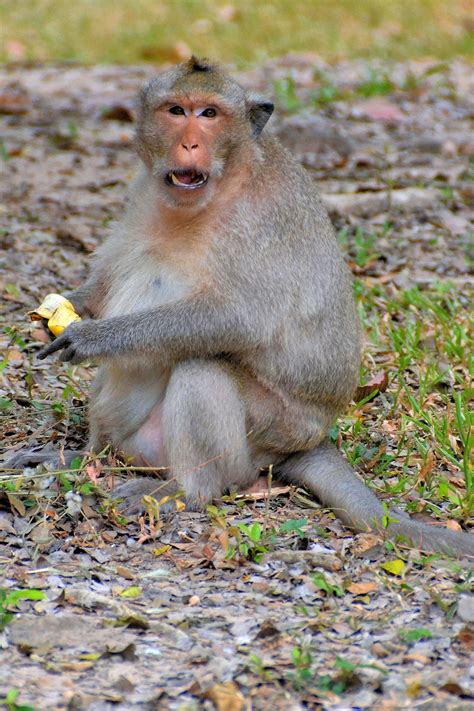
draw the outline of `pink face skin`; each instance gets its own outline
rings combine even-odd
[[[171,147],[168,153],[168,168],[164,174],[163,179],[170,198],[178,200],[181,205],[185,202],[190,205],[200,201],[209,190],[209,182],[222,174],[222,162],[218,159],[212,158],[215,154],[215,145],[229,119],[225,109],[210,97],[195,97],[191,100],[180,95],[175,102],[170,100],[156,109],[155,115],[167,139],[167,144]]]

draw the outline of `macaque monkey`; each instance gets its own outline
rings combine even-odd
[[[474,536],[416,522],[401,512],[391,511],[388,526],[386,510],[327,439],[330,426],[352,399],[359,378],[360,335],[350,278],[321,198],[307,173],[265,128],[274,108],[270,101],[247,92],[217,66],[194,57],[151,80],[139,94],[136,146],[144,167],[134,185],[124,221],[96,252],[90,277],[70,298],[79,313],[90,318],[72,325],[40,354],[41,359],[57,350],[62,360],[74,363],[91,360],[100,363],[90,403],[90,447],[97,452],[107,443],[126,454],[137,466],[169,467],[169,479],[157,496],[184,489],[187,507],[198,511],[226,491],[251,486],[262,469],[271,465],[275,476],[307,488],[354,530],[378,529],[422,549],[462,556],[474,556]],[[126,511],[139,510],[142,496],[160,488],[157,477],[138,477],[123,484],[113,493],[123,497]]]

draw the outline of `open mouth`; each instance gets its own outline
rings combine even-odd
[[[165,181],[168,185],[172,185],[176,187],[189,190],[199,188],[205,185],[208,181],[209,175],[204,173],[192,170],[178,170],[174,171],[171,171],[165,175]]]

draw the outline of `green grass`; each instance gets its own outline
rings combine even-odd
[[[386,371],[390,377],[387,391],[371,400],[359,403],[339,425],[344,434],[346,452],[352,464],[364,467],[367,462],[367,474],[375,477],[374,482],[380,494],[409,499],[408,508],[413,512],[426,506],[433,514],[466,521],[474,515],[474,476],[471,459],[474,443],[474,421],[469,403],[472,396],[472,379],[474,372],[472,352],[472,330],[465,298],[450,282],[443,282],[422,290],[415,288],[400,291],[393,285],[382,285],[367,279],[356,282],[360,313],[367,339],[365,379],[378,370]]]
[[[72,60],[89,63],[102,62],[160,62],[178,59],[188,51],[241,65],[292,51],[316,53],[329,60],[345,57],[376,57],[402,59],[427,56],[443,59],[472,54],[473,46],[471,8],[469,0],[358,0],[338,0],[332,3],[322,0],[257,2],[250,0],[228,3],[223,0],[180,0],[159,2],[154,0],[76,0],[72,3],[65,0],[23,0],[18,3],[5,1],[0,4],[0,59],[55,60]],[[233,5],[230,19],[225,10]]]

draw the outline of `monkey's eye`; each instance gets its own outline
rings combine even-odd
[[[172,106],[169,110],[170,113],[174,115],[185,115],[185,112],[183,108],[177,105],[176,106]]]
[[[200,115],[207,118],[213,118],[215,117],[217,113],[215,109],[210,107],[205,109],[204,109]]]

